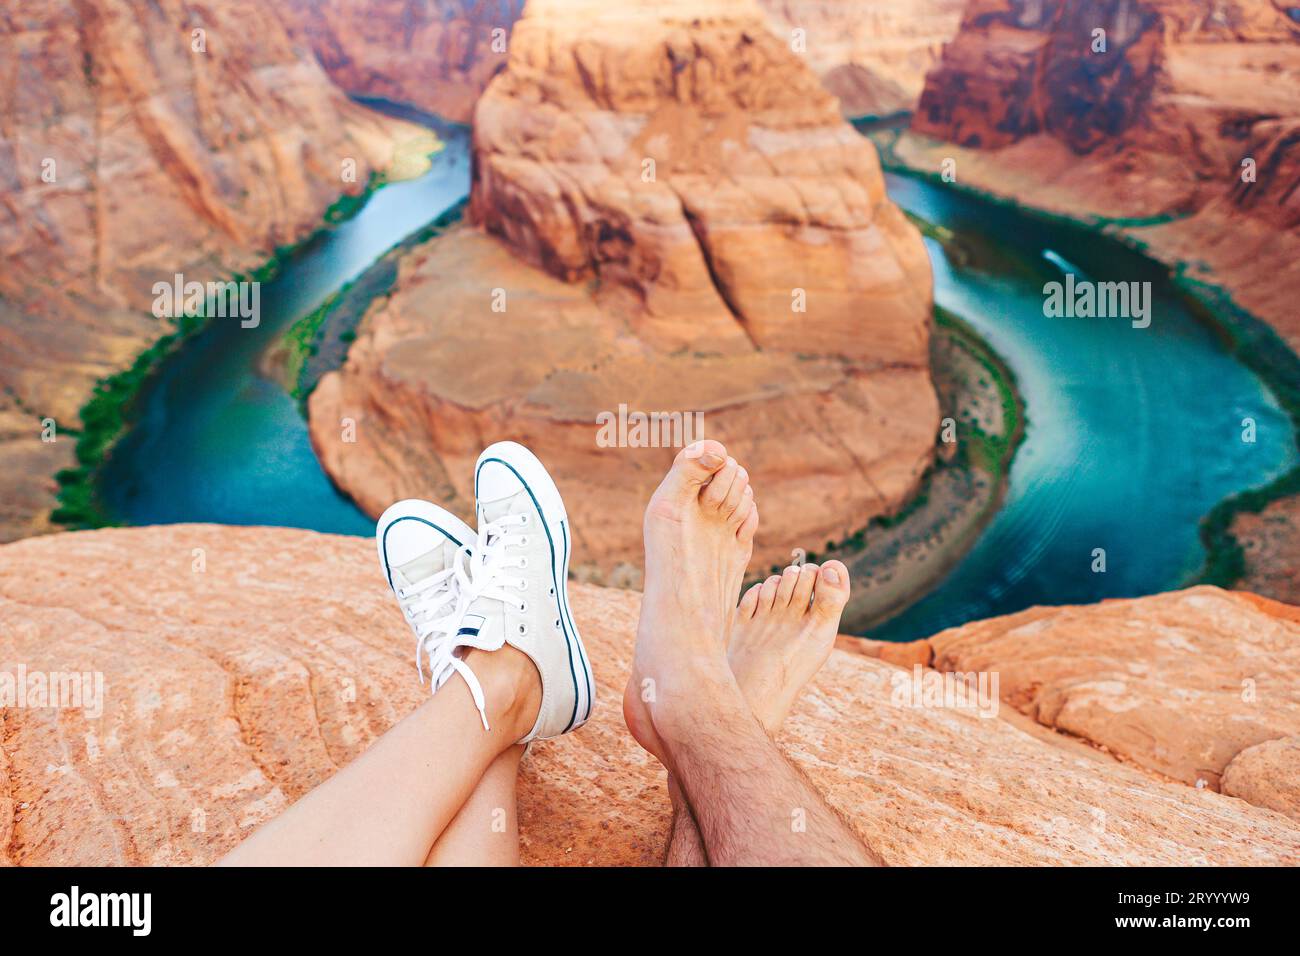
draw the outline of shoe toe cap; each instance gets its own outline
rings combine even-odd
[[[388,567],[401,566],[432,551],[442,545],[448,539],[427,521],[413,516],[398,516],[382,529],[381,552]]]
[[[489,460],[482,463],[478,471],[476,495],[480,502],[495,502],[514,496],[525,487],[519,476],[511,467],[500,461]]]

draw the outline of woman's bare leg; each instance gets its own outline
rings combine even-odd
[[[219,862],[225,865],[421,865],[430,854],[430,849],[475,790],[488,768],[532,729],[542,701],[540,676],[527,656],[511,646],[492,652],[470,651],[466,659],[481,682],[487,702],[490,731],[485,731],[465,682],[455,676],[417,710],[388,731],[363,754],[252,835]]]
[[[434,844],[425,861],[425,866],[519,866],[519,845],[517,811],[517,778],[524,747],[516,744],[493,761],[464,805]]]

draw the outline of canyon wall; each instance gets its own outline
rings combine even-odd
[[[0,714],[0,865],[203,865],[211,862],[348,762],[427,697],[410,660],[410,633],[377,567],[372,541],[286,529],[176,525],[47,536],[0,547],[0,672],[95,671],[104,675],[102,709],[4,707]],[[898,665],[837,649],[798,702],[778,742],[887,863],[895,865],[1300,865],[1300,812],[1296,812],[1300,612],[1209,588],[1093,607],[1045,609],[965,627],[934,639],[952,666],[999,668],[1004,699],[996,711],[953,708],[911,689],[942,678],[939,670]],[[620,700],[630,665],[640,594],[574,584],[572,606],[590,653],[599,692],[591,721],[577,733],[536,745],[520,771],[519,814],[523,862],[535,865],[658,864],[671,814],[662,769],[635,744],[623,725]],[[1184,782],[1179,766],[1207,773],[1227,762],[1222,785]],[[194,548],[207,555],[205,572],[192,573]],[[1246,704],[1240,690],[1249,679],[1258,693]]]
[[[966,0],[760,0],[778,37],[797,47],[828,90],[837,97],[846,117],[881,116],[914,109],[922,93],[927,72],[938,62],[944,44],[956,34]]]
[[[1186,263],[1190,278],[1226,287],[1243,307],[1271,322],[1295,347],[1300,346],[1300,315],[1294,307],[1300,279],[1300,8],[1278,0],[1229,0],[1211,5],[1190,0],[1108,0],[1092,4],[1006,0],[971,0],[957,35],[928,79],[912,128],[921,137],[904,140],[899,154],[913,165],[936,170],[944,157],[957,159],[957,182],[1078,218],[1106,218],[1165,261]],[[1097,29],[1105,31],[1105,51],[1094,50]]]
[[[469,122],[475,102],[490,78],[505,62],[509,33],[524,4],[521,0],[317,0],[284,0],[283,8],[295,32],[307,42],[330,77],[349,94],[379,97],[412,105],[458,122]]]
[[[277,15],[253,0],[225,0],[193,8],[174,0],[157,3],[100,0],[72,5],[23,0],[0,17],[0,124],[0,243],[6,266],[0,273],[0,440],[6,465],[0,478],[0,540],[45,530],[55,490],[52,474],[72,462],[78,413],[97,379],[130,365],[140,351],[171,328],[152,315],[153,285],[176,274],[205,283],[251,267],[320,224],[325,208],[342,193],[363,189],[370,170],[388,161],[395,140],[414,131],[353,104],[331,83],[311,56],[294,45]],[[56,441],[42,441],[42,420],[57,421]],[[355,166],[355,182],[344,181],[344,162]]]
[[[405,102],[456,121],[469,123],[475,103],[491,78],[506,62],[508,37],[523,8],[523,0],[283,0],[282,6],[296,34],[308,44],[332,79],[348,93]],[[956,33],[965,0],[760,0],[772,31],[797,54],[804,57],[827,89],[839,99],[846,116],[883,115],[914,108],[922,90],[926,73],[937,61],[943,44]]]
[[[485,443],[510,436],[531,445],[561,480],[574,520],[577,563],[584,572],[633,584],[641,556],[640,511],[674,450],[601,439],[599,416],[628,412],[676,416],[733,445],[766,493],[758,549],[760,563],[783,560],[796,545],[813,551],[898,508],[915,489],[932,456],[939,411],[928,371],[932,276],[919,234],[887,197],[874,148],[848,126],[811,71],[768,31],[759,9],[749,1],[606,4],[580,0],[533,0],[515,27],[507,68],[494,79],[476,108],[471,222],[404,257],[394,293],[374,304],[341,371],[325,376],[309,402],[313,442],[329,474],[372,515],[400,496],[426,496],[472,515],[472,463]],[[681,444],[691,436],[679,428],[661,444]]]

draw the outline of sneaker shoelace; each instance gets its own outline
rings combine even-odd
[[[527,557],[508,553],[513,549],[528,545],[528,535],[516,533],[515,529],[528,526],[531,518],[525,515],[506,515],[479,528],[477,546],[471,553],[467,548],[463,553],[469,554],[469,573],[461,579],[460,598],[452,614],[439,620],[446,621],[454,618],[446,632],[448,642],[453,648],[456,634],[465,611],[478,599],[497,600],[516,608],[523,614],[527,609],[527,602],[519,594],[527,589],[527,579],[512,574],[511,570],[527,568]],[[462,675],[469,687],[485,729],[490,729],[486,714],[485,699],[479,682],[467,664],[452,654],[448,665]],[[504,633],[500,633],[498,646],[484,649],[497,650],[504,644]],[[527,625],[519,624],[519,635],[527,634]]]
[[[527,612],[527,602],[520,594],[527,590],[527,578],[511,574],[512,570],[528,568],[527,556],[507,554],[510,550],[529,545],[528,534],[517,533],[512,529],[528,527],[531,518],[526,514],[511,514],[488,523],[479,530],[478,545],[471,559],[471,578],[474,597],[481,597],[499,601],[515,607],[521,613]],[[526,625],[520,623],[520,635],[527,633]]]
[[[455,673],[459,673],[465,681],[487,729],[484,695],[480,684],[473,672],[457,654],[457,631],[470,599],[470,579],[466,567],[470,552],[467,547],[457,551],[451,567],[442,570],[415,584],[397,589],[397,596],[408,613],[417,635],[416,660],[420,681],[424,680],[423,661],[427,656],[432,689],[436,691]]]
[[[451,566],[412,586],[398,589],[398,596],[410,614],[417,633],[416,663],[423,682],[423,658],[427,657],[434,691],[455,673],[459,673],[466,682],[485,729],[489,730],[485,697],[480,683],[470,667],[457,654],[460,625],[470,605],[478,598],[500,601],[526,613],[528,605],[520,593],[527,590],[527,580],[510,572],[528,567],[527,557],[509,552],[529,544],[529,537],[515,530],[530,525],[530,516],[524,514],[504,516],[480,528],[476,549],[464,548],[458,550]],[[520,623],[519,635],[527,635],[527,624]],[[487,650],[499,649],[504,640],[503,632],[498,645]]]

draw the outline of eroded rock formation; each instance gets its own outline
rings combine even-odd
[[[372,514],[402,495],[425,495],[472,514],[471,464],[485,442],[509,436],[529,443],[562,479],[578,532],[577,561],[611,580],[640,563],[639,514],[673,450],[605,446],[597,416],[635,413],[703,416],[704,433],[733,444],[767,494],[759,540],[760,563],[786,558],[795,545],[814,551],[898,507],[913,490],[931,457],[939,413],[928,371],[931,272],[919,235],[887,198],[874,148],[850,129],[811,71],[772,33],[750,1],[608,4],[583,0],[534,0],[515,27],[507,69],[494,79],[476,108],[471,218],[483,230],[460,229],[405,257],[395,292],[372,309],[342,371],[324,378],[310,401],[313,440],[329,473]],[[356,422],[349,442],[340,423]]]
[[[469,122],[475,102],[494,72],[505,64],[509,33],[523,6],[522,0],[288,0],[284,10],[295,30],[304,37],[331,78],[350,94],[373,96],[409,104],[458,122]]]
[[[1295,735],[1300,728],[1300,616],[1297,608],[1242,592],[1198,587],[1136,599],[1106,601],[1097,605],[1031,609],[950,629],[917,643],[897,645],[867,644],[861,651],[899,663],[922,662],[944,672],[999,673],[1000,694],[1007,703],[1041,725],[1085,741],[1136,766],[1189,785],[1219,790],[1227,766],[1259,745]],[[1235,783],[1224,790],[1242,795],[1257,787],[1278,790],[1300,799],[1300,777],[1266,781],[1255,773],[1266,774],[1270,761],[1253,759],[1238,765]]]
[[[344,765],[425,698],[411,663],[409,632],[375,564],[372,541],[292,530],[181,525],[46,536],[0,547],[0,672],[90,671],[104,674],[103,710],[0,708],[0,864],[206,864]],[[837,651],[797,705],[780,742],[890,864],[1300,864],[1300,822],[1263,806],[1217,792],[1173,782],[1027,720],[1006,703],[993,718],[945,707],[910,707],[901,691],[913,673],[865,656]],[[1251,725],[1293,726],[1300,627],[1234,596],[1206,589],[1179,595],[1062,611],[977,624],[969,636],[1008,676],[1003,690],[1076,683],[1085,697],[1140,703],[1139,718],[1161,705],[1171,717],[1147,724],[1179,753],[1215,725],[1197,712],[1227,696],[1206,686],[1216,678],[1225,688],[1249,673],[1260,682]],[[533,864],[655,864],[661,857],[669,810],[662,769],[636,746],[623,725],[619,701],[630,663],[639,594],[578,585],[573,602],[600,688],[593,720],[578,733],[538,745],[523,768],[520,816],[524,861]],[[1051,621],[1067,616],[1077,640],[1062,654]],[[1088,681],[1088,662],[1111,661],[1118,672]],[[1255,747],[1234,759],[1248,782]],[[1131,697],[1106,690],[1115,681],[1128,682]],[[1229,630],[1243,634],[1235,648],[1221,636]],[[1117,708],[1110,719],[1121,726],[1130,712]],[[1249,652],[1245,660],[1220,655],[1233,648]],[[1143,696],[1158,680],[1162,697]]]
[[[1221,781],[1223,792],[1243,799],[1253,804],[1276,810],[1300,822],[1300,787],[1296,783],[1300,778],[1300,735],[1292,737],[1271,739],[1242,751],[1226,767]]]
[[[505,64],[509,34],[524,5],[523,0],[288,0],[282,6],[295,32],[308,43],[329,75],[347,92],[404,102],[462,123],[471,120],[475,103],[491,78]],[[937,62],[943,43],[956,34],[964,0],[760,0],[773,32],[797,54],[804,57],[829,91],[839,99],[846,116],[881,115],[914,108],[922,90],[926,72]]]
[[[77,414],[97,379],[124,367],[169,327],[151,314],[154,284],[175,274],[205,283],[253,266],[320,223],[324,209],[342,193],[361,190],[372,167],[385,162],[406,127],[357,107],[332,85],[311,56],[293,44],[275,11],[251,0],[222,0],[196,7],[169,0],[159,3],[100,0],[72,5],[19,0],[0,20],[0,71],[5,77],[0,114],[0,243],[6,265],[0,272],[0,450],[7,464],[0,474],[0,540],[41,531],[53,501],[55,469],[72,463]],[[56,419],[61,433],[53,444],[40,441],[43,418]],[[344,180],[344,161],[351,160],[356,179]]]

